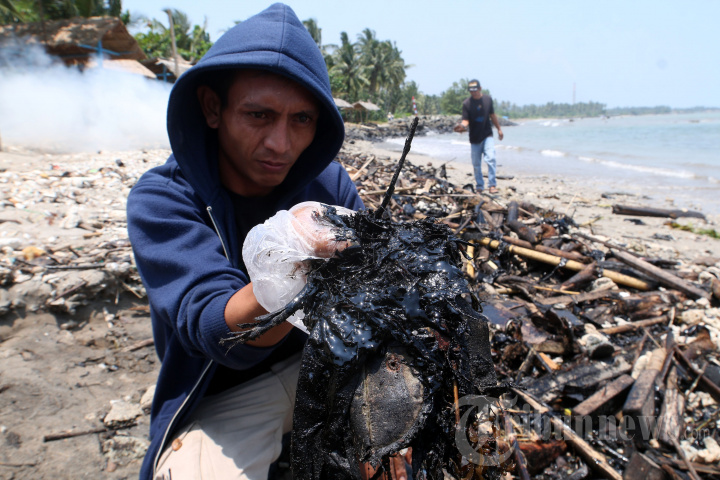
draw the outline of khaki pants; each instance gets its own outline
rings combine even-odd
[[[293,410],[300,365],[300,353],[272,366],[271,371],[238,386],[216,395],[205,398],[189,423],[179,431],[160,457],[155,479],[190,480],[214,480],[227,479],[250,480],[267,480],[269,466],[280,456],[282,435],[291,431]]]

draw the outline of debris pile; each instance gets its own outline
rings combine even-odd
[[[647,254],[616,240],[593,233],[592,222],[579,226],[571,217],[524,202],[502,202],[499,198],[474,194],[470,185],[460,187],[445,180],[443,169],[406,165],[390,205],[393,220],[407,221],[433,217],[453,228],[456,234],[468,242],[465,272],[475,292],[484,301],[483,312],[491,321],[492,352],[499,379],[514,382],[513,394],[497,400],[505,414],[495,416],[497,441],[513,459],[519,478],[619,478],[716,478],[720,473],[719,429],[720,402],[720,258],[697,258],[694,263]],[[377,208],[394,169],[393,163],[370,155],[345,151],[342,159],[368,207]]]
[[[408,163],[401,173],[387,209],[394,221],[415,221],[430,217],[446,223],[466,243],[470,258],[462,265],[474,294],[483,301],[483,312],[491,321],[491,348],[499,381],[515,383],[514,396],[500,398],[492,434],[514,461],[516,476],[523,478],[720,478],[718,432],[720,389],[720,260],[694,252],[683,252],[694,259],[677,257],[672,251],[594,231],[594,225],[542,207],[536,196],[508,202],[508,197],[477,195],[470,186],[449,182],[444,167],[432,168]],[[71,314],[102,299],[109,308],[125,295],[146,302],[144,290],[136,271],[126,231],[124,198],[143,172],[166,161],[168,150],[48,156],[32,167],[25,166],[36,154],[11,153],[23,168],[0,170],[0,318],[10,325],[31,311],[57,313],[60,332],[32,340],[42,347],[31,351],[14,346],[20,337],[3,336],[3,372],[0,400],[31,403],[36,398],[59,398],[68,388],[61,384],[50,394],[20,397],[20,380],[9,381],[10,371],[38,363],[55,369],[56,353],[72,343],[83,350],[70,372],[90,372],[74,382],[97,390],[76,386],[72,394],[116,398],[121,373],[144,389],[153,382],[132,380],[142,366],[145,377],[155,368],[149,319],[104,315],[108,335],[95,324],[89,330]],[[368,208],[378,209],[397,162],[345,147],[340,155]],[[28,392],[41,388],[31,384],[40,374],[27,370]],[[147,428],[147,412],[137,419],[131,411],[140,428]],[[115,370],[115,386],[100,390]],[[16,451],[31,444],[25,432]],[[659,231],[660,242],[672,242],[672,236]],[[28,461],[28,472],[38,468],[34,457]],[[119,466],[127,460],[118,455],[111,460]],[[113,421],[104,431],[126,423]],[[10,422],[9,433],[22,431]]]

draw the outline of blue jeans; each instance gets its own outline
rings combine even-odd
[[[479,191],[484,189],[484,181],[482,171],[482,160],[484,159],[488,167],[488,179],[489,187],[496,187],[496,160],[493,136],[489,136],[479,144],[471,144],[471,157],[476,183],[476,189]]]

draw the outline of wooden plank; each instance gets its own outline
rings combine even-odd
[[[658,423],[658,440],[670,446],[679,440],[680,435],[684,430],[685,426],[683,414],[685,409],[685,401],[684,396],[679,393],[677,386],[677,368],[673,367],[670,371],[666,382],[666,386],[663,403]]]
[[[547,374],[539,378],[531,380],[525,385],[530,393],[538,397],[544,402],[548,403],[555,399],[559,393],[566,387],[570,387],[580,389],[590,388],[599,383],[619,376],[630,371],[632,366],[621,357],[617,357],[614,364],[608,364],[604,362],[596,362],[591,364],[578,366],[569,371],[551,375]]]
[[[655,380],[663,367],[666,355],[666,349],[661,347],[654,350],[653,351],[646,367],[640,373],[633,385],[629,393],[623,408],[623,413],[633,419],[637,428],[644,428],[640,422],[648,422],[648,419],[655,418],[654,414],[655,410]],[[641,435],[636,434],[634,438],[638,441],[645,441],[649,439],[640,439]],[[652,428],[651,424],[644,427]]]
[[[590,415],[599,410],[604,406],[617,400],[628,391],[634,382],[634,380],[630,375],[624,374],[606,385],[597,391],[592,395],[572,409],[573,415],[583,416]]]
[[[681,291],[695,298],[710,298],[710,293],[707,292],[678,277],[628,253],[615,249],[611,249],[612,255],[630,266],[639,270],[667,286]]]

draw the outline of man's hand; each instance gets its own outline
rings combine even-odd
[[[467,127],[463,124],[461,123],[459,123],[455,125],[453,129],[455,132],[462,133],[466,131],[467,131]]]
[[[337,229],[328,223],[321,220],[322,210],[322,205],[317,202],[303,202],[290,209],[289,212],[294,215],[295,219],[292,224],[295,230],[302,240],[307,246],[309,251],[315,256],[325,258],[333,257],[336,252],[341,251],[353,243],[348,240],[336,240]],[[355,212],[336,205],[335,207],[339,214],[350,214]]]
[[[502,141],[504,137],[504,135],[501,129],[498,129],[498,137],[500,141]]]

